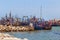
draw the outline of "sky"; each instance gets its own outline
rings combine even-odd
[[[5,16],[5,15],[10,13],[10,11],[12,15],[15,16],[19,17],[26,16],[31,16],[32,15],[33,16],[40,17],[41,11],[41,4],[42,6],[42,18],[46,19],[45,20],[53,19],[57,18],[55,19],[60,19],[60,0],[0,0],[0,18]]]

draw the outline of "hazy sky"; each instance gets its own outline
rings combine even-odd
[[[42,17],[47,20],[48,19],[60,18],[60,0],[0,0],[0,17],[5,16],[6,12],[8,15],[11,10],[12,15],[19,16],[17,17],[21,17],[25,15],[31,16],[29,15],[40,17],[40,11],[41,7],[40,9],[41,5],[42,5]]]

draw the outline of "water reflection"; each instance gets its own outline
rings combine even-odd
[[[23,32],[9,32],[9,34],[13,36],[19,38],[23,38],[21,39],[26,38],[30,40],[60,40],[60,27],[53,27],[52,30],[43,30],[35,31]]]

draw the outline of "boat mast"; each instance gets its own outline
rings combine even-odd
[[[7,20],[7,13],[5,17]]]
[[[42,6],[41,4],[40,11],[40,21],[42,21]]]
[[[10,10],[9,16],[11,19],[11,12]]]
[[[42,6],[41,4],[40,13],[40,17],[42,20]]]

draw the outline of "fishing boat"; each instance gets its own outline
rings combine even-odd
[[[31,21],[33,25],[35,30],[51,30],[52,26],[51,28],[51,22],[50,24],[47,20],[46,22],[42,17],[42,6],[41,4],[40,14],[40,18],[36,18],[35,15],[31,20],[33,21]]]
[[[56,26],[60,26],[60,19],[55,19],[54,20],[50,20],[48,21],[52,24],[50,25],[56,27]]]
[[[6,15],[6,17],[5,18],[3,18],[0,20],[0,25],[4,25],[5,26],[6,25],[8,27],[9,26],[11,27],[12,26],[13,29],[13,25],[14,27],[17,28],[17,26],[19,26],[19,28],[21,28],[22,29],[23,28],[25,31],[26,27],[27,27],[28,30],[27,31],[29,31],[29,30],[51,30],[52,27],[51,27],[50,23],[48,21],[46,21],[42,18],[42,16],[41,16],[42,15],[42,12],[41,12],[41,15],[40,15],[41,17],[40,18],[36,18],[34,15],[32,18],[30,18],[28,16],[23,16],[22,19],[20,20],[20,18],[17,17],[17,18],[15,18],[11,16],[11,11],[9,15],[9,17]],[[41,10],[42,11],[42,9]],[[21,27],[21,26],[23,26]],[[8,29],[9,30],[9,29]],[[19,29],[20,30],[20,29]],[[23,30],[22,31],[23,31]]]
[[[40,19],[40,21],[38,21],[38,20],[35,16],[31,19],[30,23],[31,22],[35,30],[51,30],[52,27],[51,26],[49,22],[48,21],[44,21],[44,19]]]

